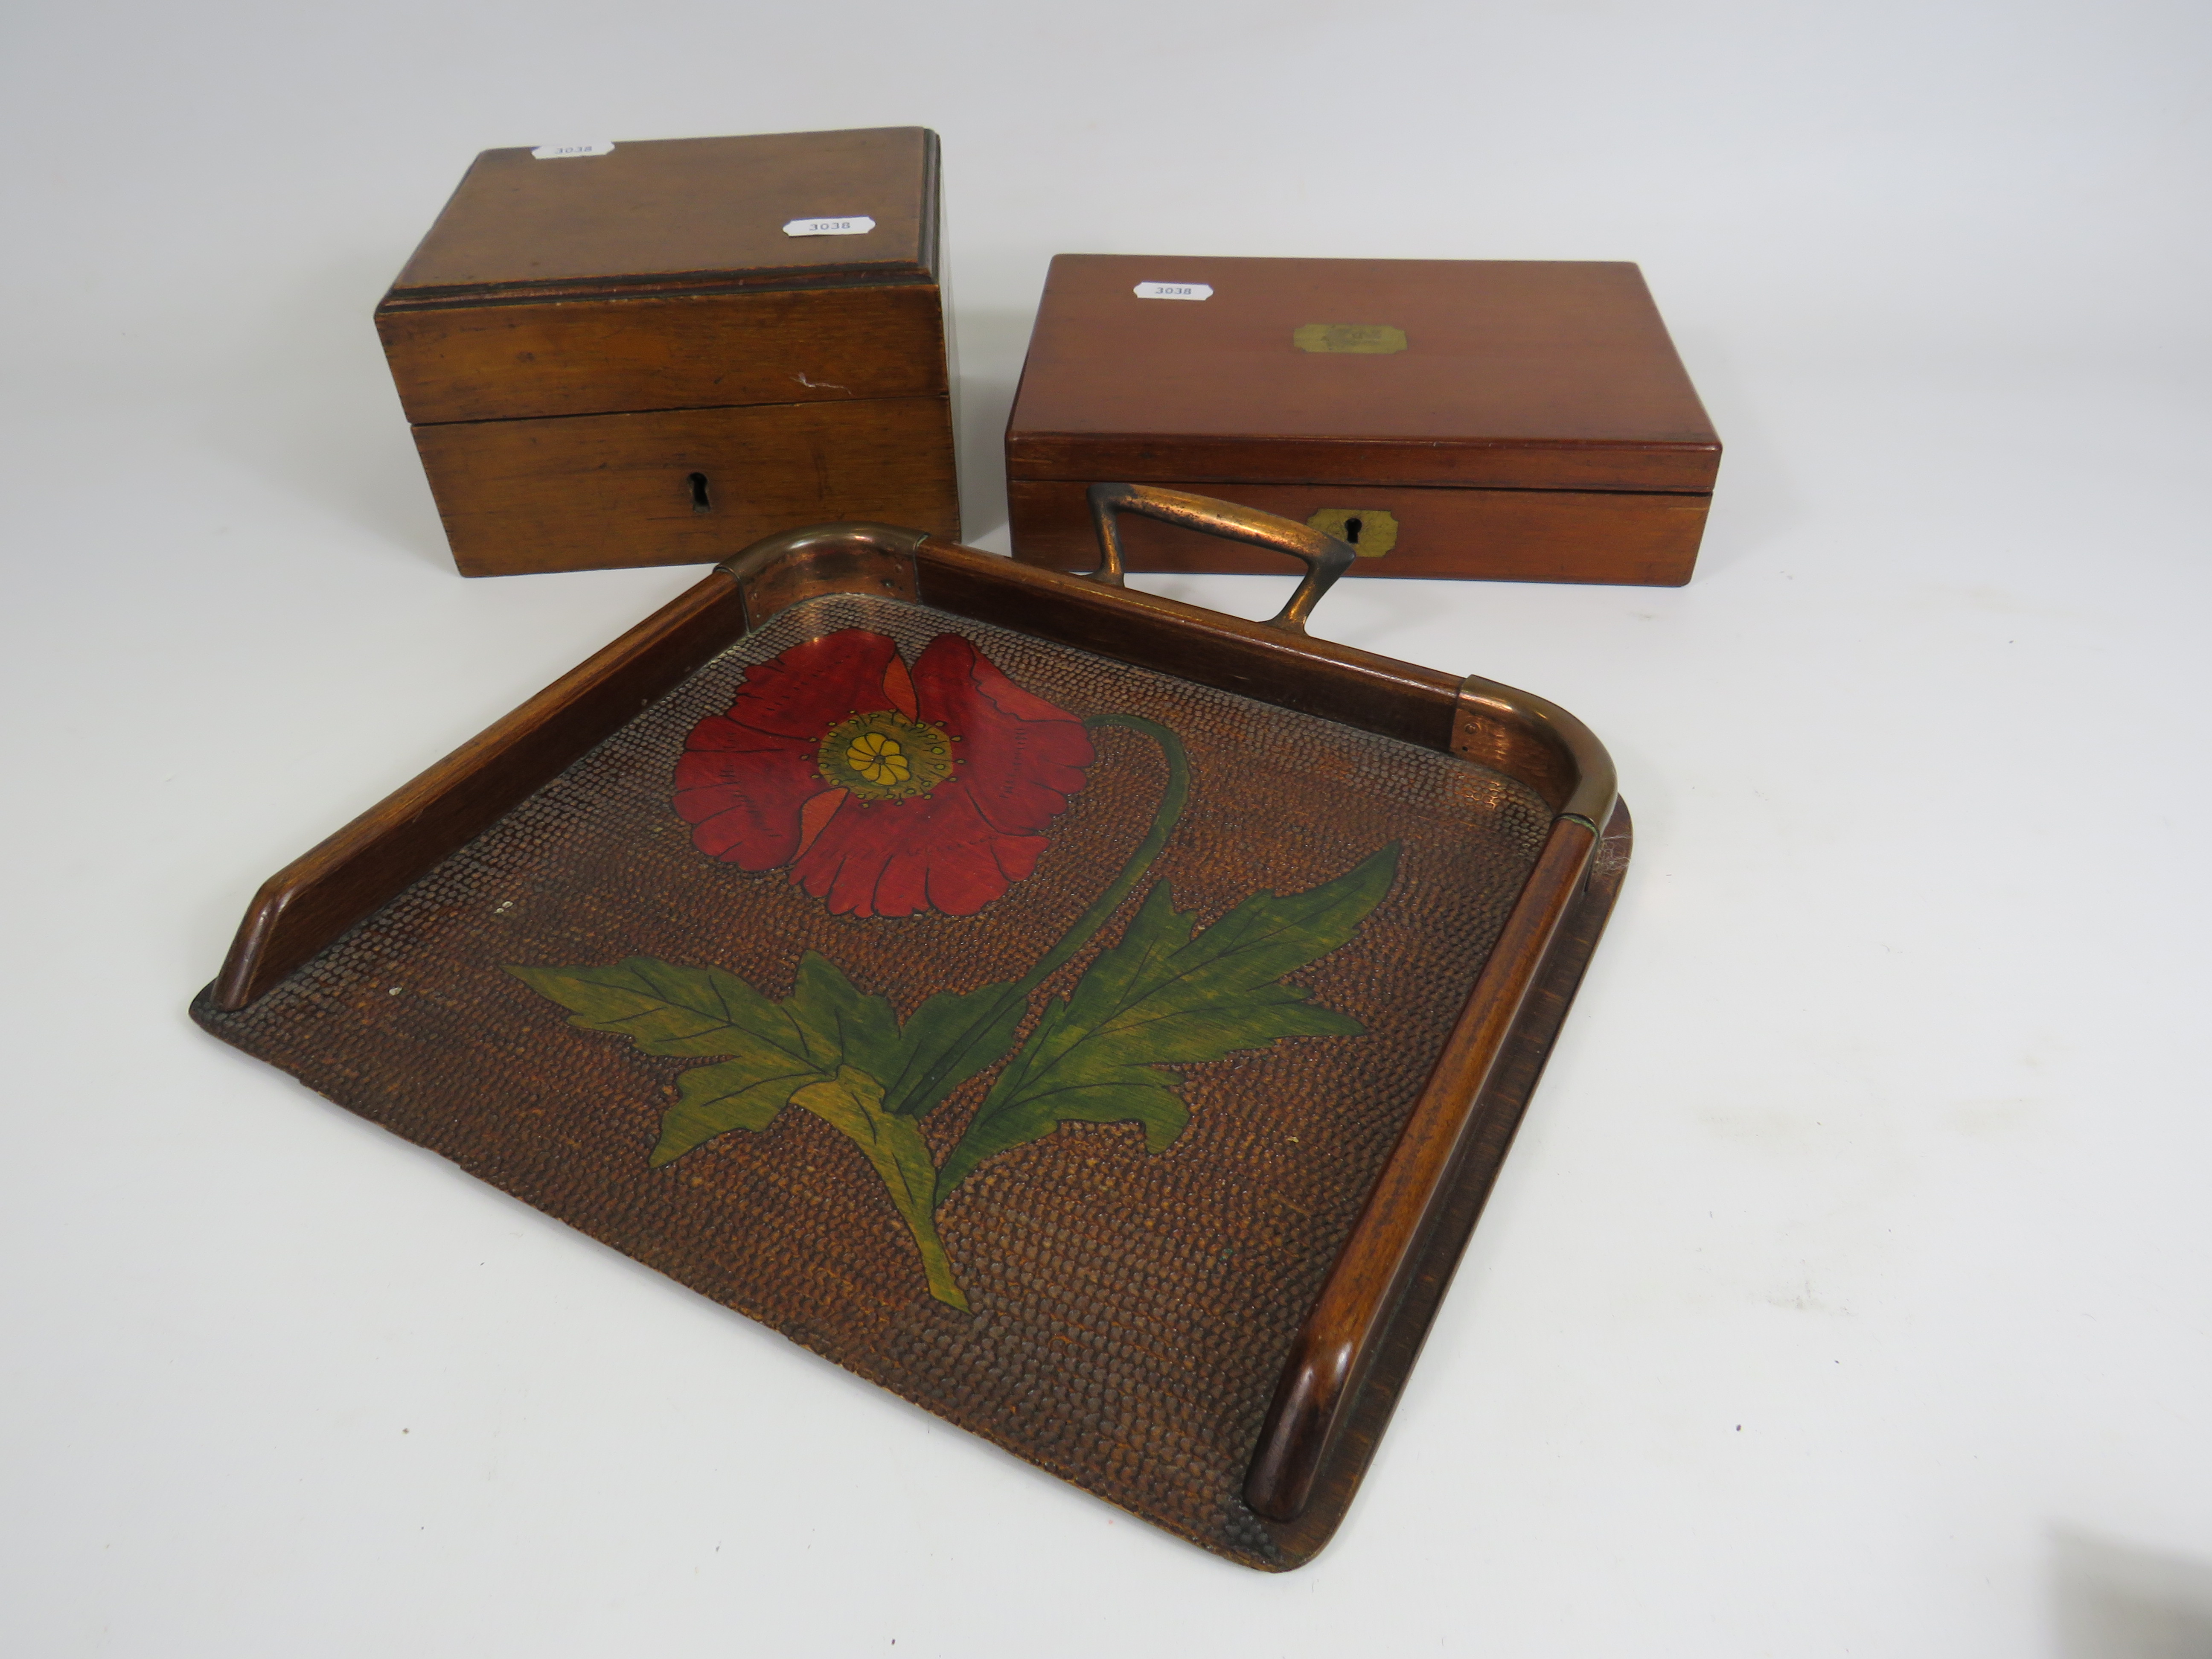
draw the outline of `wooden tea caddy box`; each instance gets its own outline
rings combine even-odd
[[[1060,569],[1089,568],[1095,539],[1085,489],[1104,480],[1184,487],[1292,519],[1356,543],[1358,574],[1657,585],[1688,581],[1703,532],[1722,447],[1635,265],[1625,263],[1178,258],[1065,254],[1054,259],[1006,437],[1011,533],[1017,558]],[[1129,567],[1143,570],[1264,572],[1273,568],[1266,554],[1165,524],[1139,520],[1126,535]]]
[[[768,533],[828,520],[883,520],[955,538],[959,531],[941,258],[939,141],[926,129],[884,129],[578,146],[592,153],[544,156],[521,148],[482,153],[376,311],[377,325],[459,568],[473,575],[714,562]]]

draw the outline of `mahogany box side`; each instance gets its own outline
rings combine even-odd
[[[526,149],[481,154],[376,311],[377,325],[459,568],[468,575],[713,562],[770,532],[828,520],[882,520],[956,537],[959,527],[941,249],[939,141],[927,129],[890,129],[618,143],[608,153],[539,160]],[[873,223],[857,234],[791,234],[785,226],[835,215]]]

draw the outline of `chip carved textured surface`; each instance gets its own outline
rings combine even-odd
[[[1238,1493],[1273,1386],[1293,1336],[1540,850],[1551,815],[1531,790],[1458,760],[908,604],[836,595],[794,607],[725,653],[245,1012],[194,1011],[214,1033],[510,1193],[1029,1460],[1207,1547],[1261,1566],[1277,1565],[1273,1543]],[[836,917],[775,872],[750,875],[700,855],[669,801],[672,769],[694,723],[726,708],[742,670],[806,638],[857,626],[890,635],[910,660],[940,631],[960,631],[1023,686],[1078,715],[1135,712],[1172,726],[1191,750],[1193,801],[1153,872],[1204,925],[1255,890],[1298,890],[1337,876],[1394,839],[1405,845],[1396,886],[1348,944],[1292,980],[1367,1026],[1367,1036],[1293,1040],[1186,1071],[1192,1126],[1169,1152],[1148,1157],[1135,1125],[1070,1126],[982,1165],[939,1212],[940,1232],[974,1305],[966,1315],[931,1298],[903,1226],[853,1147],[810,1114],[788,1108],[765,1132],[730,1133],[656,1171],[646,1165],[684,1060],[650,1058],[623,1038],[578,1030],[501,964],[593,965],[637,954],[728,968],[773,998],[787,994],[800,952],[815,948],[904,1015],[929,994],[1017,975],[1058,940],[1144,836],[1166,776],[1159,751],[1134,732],[1110,728],[1035,874],[975,917]],[[958,1090],[923,1126],[940,1161],[988,1084],[988,1075]],[[1063,994],[1141,897],[1143,889],[1045,991]]]

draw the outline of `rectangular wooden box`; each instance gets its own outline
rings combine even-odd
[[[1702,534],[1722,447],[1634,264],[1619,263],[1230,258],[1063,254],[1054,260],[1006,437],[1011,532],[1017,558],[1062,569],[1088,568],[1096,560],[1085,491],[1094,482],[1147,483],[1187,488],[1312,524],[1356,543],[1358,574],[1665,585],[1689,580]],[[1265,553],[1148,520],[1132,520],[1126,532],[1130,567],[1143,570],[1276,572],[1281,562]],[[1211,292],[1198,299],[1141,296],[1139,287]]]
[[[955,537],[959,529],[940,244],[938,140],[927,129],[889,129],[618,143],[609,153],[538,159],[526,149],[482,153],[377,310],[376,322],[459,567],[470,575],[717,561],[768,533],[824,520],[879,520]],[[786,225],[834,215],[874,221],[862,234],[787,234]]]

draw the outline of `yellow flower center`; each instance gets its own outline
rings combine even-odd
[[[902,748],[896,739],[882,732],[869,730],[851,741],[845,752],[846,763],[867,781],[882,786],[906,782],[912,774]]]
[[[951,738],[939,727],[888,710],[857,714],[829,729],[817,750],[817,769],[823,781],[866,801],[885,801],[927,795],[951,775],[954,765]]]

